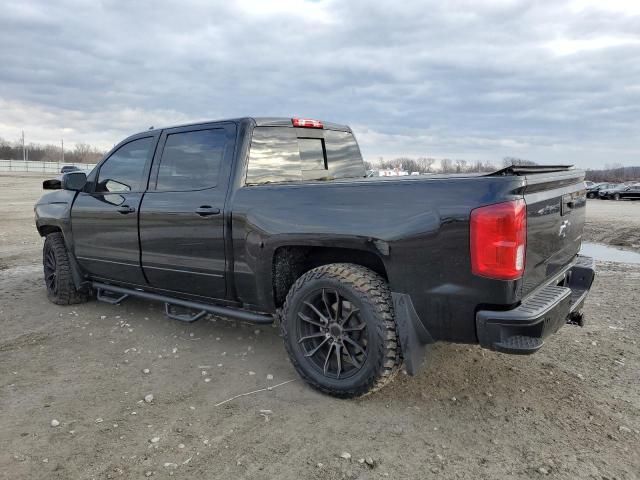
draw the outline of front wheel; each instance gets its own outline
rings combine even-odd
[[[70,262],[62,233],[56,232],[50,234],[46,237],[43,249],[43,263],[44,275],[48,299],[53,303],[60,305],[65,305],[81,303],[87,301],[88,297],[86,294],[77,290],[73,281]]]
[[[401,357],[390,291],[384,279],[374,272],[358,265],[341,263],[321,266],[311,270],[299,278],[289,291],[283,309],[281,328],[287,351],[294,366],[303,379],[313,387],[325,393],[342,398],[356,397],[375,391],[388,383],[400,369]]]
[[[621,199],[620,194],[617,193],[613,195],[613,199],[616,201],[619,201]]]

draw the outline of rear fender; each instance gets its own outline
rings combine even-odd
[[[258,303],[273,312],[277,307],[274,295],[274,285],[277,280],[274,276],[274,261],[276,257],[276,252],[283,247],[313,251],[317,249],[320,253],[305,255],[299,258],[292,259],[292,263],[298,263],[293,260],[299,260],[305,267],[295,271],[294,277],[290,284],[311,268],[331,263],[356,263],[371,269],[386,277],[386,266],[383,246],[375,239],[351,236],[338,236],[332,235],[320,236],[315,234],[303,235],[288,235],[284,238],[277,236],[266,238],[255,232],[251,232],[247,237],[246,243],[247,257],[253,259],[252,266],[255,276],[257,299]],[[360,254],[372,260],[375,266],[358,260]],[[325,255],[329,250],[335,252],[335,255],[329,254]]]

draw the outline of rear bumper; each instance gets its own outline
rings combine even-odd
[[[595,262],[591,257],[578,256],[574,265],[557,277],[525,298],[517,308],[503,311],[481,310],[476,313],[476,327],[480,345],[485,348],[511,354],[530,354],[536,352],[543,344],[546,337],[554,333],[567,322],[583,324],[581,310],[595,275]]]

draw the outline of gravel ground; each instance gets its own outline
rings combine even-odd
[[[618,201],[593,199],[588,201],[588,214],[585,226],[585,238],[589,241],[608,244],[631,250],[640,251],[640,201]]]
[[[317,394],[295,376],[276,330],[211,319],[188,326],[165,318],[159,305],[133,299],[118,307],[94,302],[70,307],[52,306],[46,299],[40,264],[41,241],[34,229],[32,206],[40,192],[40,178],[0,176],[0,323],[0,479],[248,478],[253,479],[320,479],[435,478],[480,479],[511,478],[640,479],[640,378],[639,341],[640,265],[598,263],[598,277],[586,305],[587,327],[564,327],[536,355],[521,357],[499,354],[471,346],[438,344],[429,353],[429,367],[414,378],[402,375],[389,387],[364,399],[343,401]],[[609,240],[603,233],[640,223],[640,203],[595,201],[588,204],[588,233],[593,240]],[[233,396],[290,381],[295,381],[219,404]],[[638,247],[638,231],[630,239],[625,246]]]

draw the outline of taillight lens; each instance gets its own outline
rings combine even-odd
[[[323,129],[323,123],[318,120],[308,119],[296,118],[292,118],[292,123],[294,127],[305,128],[314,128]]]
[[[470,221],[470,243],[472,272],[476,275],[495,279],[512,280],[520,278],[524,272],[526,241],[526,205],[523,199],[490,205],[472,210]]]

